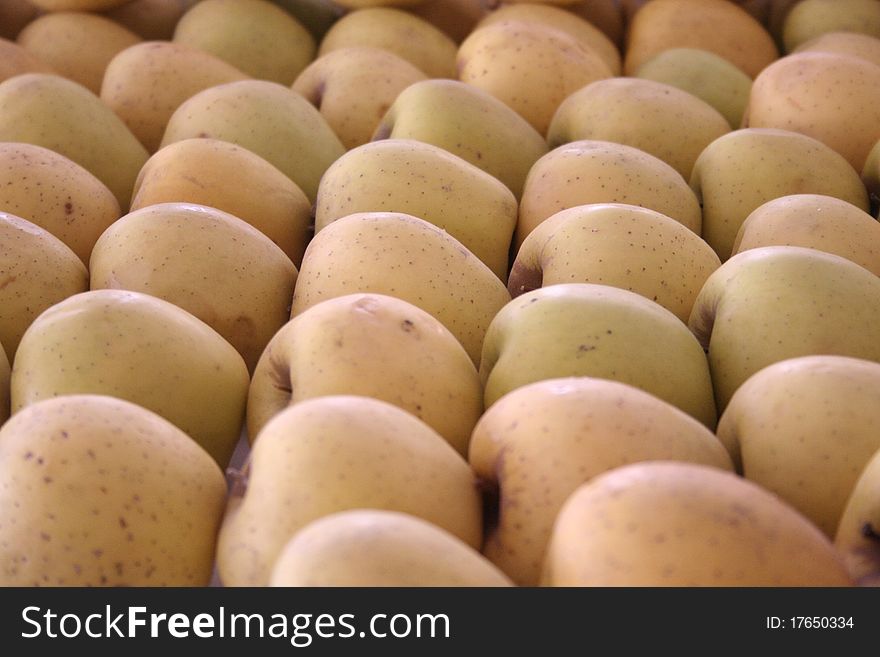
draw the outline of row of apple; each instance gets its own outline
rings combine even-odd
[[[215,554],[221,577],[227,585],[531,584],[582,585],[840,585],[875,579],[880,451],[877,434],[880,363],[838,355],[781,360],[752,376],[735,392],[713,436],[714,412],[699,419],[688,413],[712,403],[705,357],[682,323],[657,305],[625,291],[586,283],[546,287],[503,309],[499,341],[505,365],[480,363],[496,386],[482,388],[477,370],[457,340],[433,317],[401,299],[377,294],[347,295],[319,303],[291,320],[268,346],[249,385],[242,358],[212,330],[178,307],[148,295],[118,290],[87,291],[50,308],[29,328],[16,359],[12,390],[26,401],[0,431],[4,516],[0,524],[4,584],[204,585],[210,577]],[[219,463],[228,458],[236,418],[247,394],[248,424],[254,448],[228,499]],[[695,395],[685,412],[650,392],[667,391],[670,372]],[[803,274],[824,258],[793,247],[771,247],[784,259],[800,256]],[[787,343],[809,343],[813,326],[793,327]],[[498,513],[483,517],[482,489],[498,497]],[[773,277],[757,276],[758,289]]]
[[[518,583],[536,583],[546,543],[545,583],[599,583],[597,577],[632,572],[618,557],[633,533],[672,552],[650,570],[674,582],[842,583],[849,581],[828,541],[862,467],[876,448],[868,417],[847,430],[865,438],[860,447],[840,447],[841,467],[828,455],[830,435],[808,424],[818,447],[808,451],[803,470],[778,468],[762,446],[738,455],[738,438],[718,432],[746,475],[758,479],[765,464],[782,472],[781,482],[763,481],[823,528],[826,537],[772,498],[716,471],[733,467],[709,430],[741,384],[766,364],[805,353],[842,353],[868,360],[846,364],[846,372],[876,359],[877,277],[843,258],[795,248],[752,249],[721,264],[733,250],[779,243],[817,247],[873,268],[878,235],[854,164],[813,138],[780,131],[728,131],[708,109],[682,94],[669,105],[690,110],[688,130],[668,117],[667,88],[625,81],[596,82],[555,113],[557,150],[508,105],[464,82],[419,81],[398,96],[375,135],[421,140],[388,139],[347,152],[327,120],[289,89],[248,79],[208,88],[176,107],[187,85],[168,83],[199,67],[195,57],[175,59],[152,84],[126,86],[126,74],[107,89],[129,93],[122,123],[93,95],[50,75],[10,79],[0,90],[8,140],[42,142],[91,165],[113,192],[64,158],[35,146],[6,144],[9,209],[67,234],[79,260],[49,234],[12,216],[3,226],[21,266],[4,281],[11,308],[14,418],[5,428],[12,467],[8,507],[19,508],[28,485],[44,502],[6,524],[13,581],[55,583],[205,582],[222,511],[216,467],[172,426],[120,402],[79,396],[46,400],[62,392],[115,394],[160,412],[225,464],[236,438],[246,398],[254,454],[219,533],[218,563],[227,584],[286,582],[287,567],[312,580],[322,571],[302,559],[346,556],[338,536],[388,525],[434,547],[420,554],[455,553],[495,584],[505,579],[447,535],[397,516],[336,517],[284,544],[312,519],[353,506],[391,508],[425,518],[475,548],[482,543],[481,499],[463,455],[486,483],[500,474],[498,527],[489,533],[485,553]],[[654,393],[636,404],[654,435],[664,413],[703,437],[646,453],[632,445],[589,474],[598,445],[578,459],[572,446],[541,456],[482,455],[477,422],[527,425],[525,414],[492,414],[519,390],[540,397],[528,384],[567,375],[591,375],[637,385],[637,389],[581,379],[556,385],[549,397],[593,385],[572,403],[595,413],[600,388],[612,388],[608,423],[623,427],[622,398]],[[578,518],[579,501],[620,486],[615,474],[572,500],[550,539],[555,514],[578,484],[609,467],[647,459],[690,460],[717,468],[708,474],[637,466],[652,502],[630,519],[600,504],[597,518]],[[656,513],[660,492],[688,500],[707,486],[726,491],[705,504],[736,531],[723,539],[702,529],[669,533],[653,529],[647,517],[675,526],[679,516]],[[867,555],[876,535],[870,465],[840,532],[843,551]],[[636,144],[615,144],[615,125],[587,135],[605,106],[658,107]],[[703,571],[676,571],[692,560],[687,548],[722,540],[739,559],[728,571],[707,555],[693,560]],[[816,461],[836,489],[832,509],[798,493],[812,486]],[[609,530],[608,553],[590,557],[579,530],[601,524]],[[672,153],[659,136],[670,126],[698,137],[686,154]],[[148,62],[184,50],[146,43],[130,51]],[[738,553],[771,549],[777,555],[764,571]],[[567,432],[536,412],[529,435]],[[192,554],[171,553],[165,532],[191,538]],[[141,143],[150,130],[168,144],[149,160]],[[515,230],[519,252],[505,290],[508,245]],[[139,438],[117,447],[120,424],[141,427]],[[306,250],[308,208],[315,201],[318,233]],[[776,530],[742,534],[742,515]],[[562,464],[573,467],[565,485],[549,486]],[[863,399],[843,386],[827,386],[850,403]],[[754,219],[745,217],[764,201],[781,196]],[[690,176],[703,201],[703,213],[683,177]],[[188,471],[195,490],[172,483]],[[380,551],[407,547],[378,537]],[[163,517],[165,531],[137,525]],[[821,231],[793,225],[806,215]],[[132,454],[139,454],[144,470],[129,470]],[[397,296],[348,296],[363,289]],[[90,285],[95,291],[52,304]],[[599,562],[599,575],[575,570]],[[171,469],[177,449],[189,455]],[[100,143],[108,129],[120,141]],[[783,196],[805,190],[826,196]],[[288,487],[287,473],[303,471]]]
[[[324,228],[310,245],[314,266],[305,259],[299,280],[316,280],[313,299],[306,294],[308,287],[298,289],[305,310],[322,297],[345,293],[344,285],[350,282],[371,288],[381,283],[374,275],[387,280],[389,272],[397,272],[388,283],[389,292],[406,297],[406,286],[425,286],[414,293],[422,304],[438,303],[433,313],[458,331],[462,343],[470,342],[474,361],[482,354],[487,405],[527,381],[568,374],[592,374],[623,379],[674,403],[711,425],[715,417],[713,394],[703,353],[680,321],[637,296],[584,286],[556,286],[540,290],[537,297],[551,299],[570,297],[574,300],[562,301],[559,317],[536,314],[539,319],[504,320],[505,313],[495,313],[507,300],[503,284],[449,235],[412,216],[389,213],[343,217]],[[810,251],[773,248],[750,251],[725,263],[715,278],[729,284],[731,271],[752,271],[750,278],[741,273],[735,285],[714,284],[723,289],[706,292],[706,306],[716,312],[731,312],[744,323],[740,325],[727,320],[729,353],[716,350],[712,371],[716,379],[716,397],[723,400],[756,368],[787,355],[832,349],[876,360],[873,348],[878,342],[869,322],[858,322],[859,314],[877,313],[876,276],[844,260]],[[242,264],[240,252],[234,258],[222,250],[230,245],[221,228],[193,231],[199,225],[243,226],[211,207],[161,205],[148,206],[139,213],[157,220],[140,224],[153,230],[153,237],[135,231],[137,247],[126,250],[123,243],[111,241],[108,252],[119,258],[106,267],[112,284],[118,271],[123,276],[138,272],[137,263],[146,262],[144,271],[154,272],[157,264],[172,261],[174,252],[217,253],[218,261],[213,277],[232,272],[232,280],[241,280],[234,270]],[[39,354],[74,360],[60,370],[79,376],[95,359],[95,351],[66,347],[58,341],[72,333],[81,345],[88,339],[62,322],[55,341],[37,338],[29,352],[38,354],[30,373],[22,366],[20,379],[36,381],[36,395],[41,384],[45,390],[58,389],[58,367],[53,360],[41,364]],[[604,214],[621,223],[630,240],[636,220],[651,221],[663,215],[633,206],[577,206],[561,214],[579,217]],[[777,351],[769,354],[761,353],[762,345],[748,329],[750,317],[743,309],[756,308],[756,295],[765,295],[773,311],[760,317],[764,334]],[[509,346],[508,359],[482,346],[482,330],[490,321],[499,326],[497,342]],[[123,352],[140,353],[148,363],[165,363],[170,359],[150,352],[151,334],[140,328],[138,334],[147,338],[146,345],[134,347],[121,344]],[[111,335],[95,333],[95,349],[106,349],[123,324],[118,318],[109,321]],[[186,276],[170,283],[182,306],[195,297],[191,290],[180,286]],[[535,292],[522,298],[518,308],[524,313],[547,309],[548,304],[534,305]],[[647,366],[657,354],[677,354],[663,369]],[[496,304],[482,319],[460,310],[484,306],[487,302]],[[701,308],[692,315],[711,325],[714,316]],[[132,371],[146,370],[119,359],[120,366],[129,378]],[[139,376],[138,381],[154,392],[161,385]],[[62,303],[57,316],[64,320],[84,313],[70,314]],[[174,395],[191,410],[195,405],[175,388]],[[827,314],[816,294],[827,287]],[[193,343],[215,344],[203,336],[188,343],[188,353],[193,351]],[[641,260],[631,255],[620,259],[631,268]],[[660,229],[645,232],[663,242],[667,239]],[[792,333],[791,325],[806,326],[806,336]],[[69,392],[83,391],[81,382],[74,380]],[[215,287],[211,301],[229,302],[229,297],[217,296]],[[235,433],[228,430],[226,450],[230,450]],[[659,225],[680,226],[669,218],[659,220]],[[585,366],[574,371],[564,370],[571,362]],[[178,343],[178,338],[170,335],[158,343]],[[242,234],[235,248],[241,251],[247,241]],[[333,278],[337,276],[344,288],[333,290]],[[276,361],[270,370],[277,379],[280,366]],[[246,387],[247,373],[240,367],[240,379]],[[188,371],[202,373],[208,368],[187,367]],[[803,319],[795,317],[799,307],[806,310]],[[113,232],[128,222],[138,226],[128,216]],[[514,325],[513,338],[508,335],[507,323]],[[233,301],[227,311],[238,310],[238,301]],[[644,314],[644,326],[632,319]],[[617,325],[614,320],[617,305],[621,317]],[[543,333],[529,324],[549,327]],[[159,280],[144,280],[147,289]],[[545,343],[553,345],[555,352],[546,352]],[[199,266],[205,262],[188,263],[184,256],[181,263]],[[253,290],[241,292],[243,297],[254,296]],[[576,247],[573,240],[563,240],[564,245]],[[776,312],[779,324],[768,322]],[[680,235],[691,235],[687,229],[679,228]],[[21,234],[38,234],[30,227]],[[189,277],[206,280],[206,273]],[[225,405],[234,415],[236,404]],[[496,303],[487,291],[496,290]],[[590,354],[604,356],[598,361],[592,360]],[[57,314],[50,310],[46,324]],[[549,227],[558,220],[554,218],[545,222]],[[599,338],[612,340],[599,346]],[[35,324],[30,332],[40,336]],[[420,254],[416,261],[411,256],[417,250]],[[422,404],[417,402],[413,406],[418,412]],[[57,271],[43,268],[43,274]],[[346,273],[344,266],[356,268]],[[696,323],[693,328],[706,331]],[[399,326],[409,326],[402,319]],[[26,276],[22,282],[34,280]]]

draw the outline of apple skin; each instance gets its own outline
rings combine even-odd
[[[753,248],[776,245],[802,246],[838,255],[854,262],[880,276],[880,224],[868,213],[850,203],[830,196],[811,194],[795,194],[771,200],[755,209],[742,224],[733,246],[733,254]]]
[[[307,248],[296,286],[290,313],[292,318],[321,301],[353,293],[366,292],[384,294],[408,301],[435,317],[458,339],[475,364],[479,361],[485,332],[492,318],[511,298],[505,286],[491,270],[451,235],[424,220],[404,213],[384,212],[367,212],[349,215],[332,222],[314,237]]]
[[[178,428],[152,412],[126,401],[99,395],[68,395],[45,400],[18,412],[0,430],[0,478],[17,484],[0,487],[0,503],[5,510],[0,532],[0,586],[153,586],[206,587],[211,579],[215,543],[226,499],[226,482],[221,470],[210,456]]]
[[[311,232],[312,208],[310,201],[300,188],[282,172],[258,155],[233,143],[209,138],[194,138],[172,143],[156,152],[142,168],[135,183],[130,212],[161,203],[182,202],[213,207],[242,219],[267,236],[299,267]]]
[[[728,60],[712,52],[696,48],[673,48],[659,53],[642,64],[633,74],[637,78],[648,79],[673,86],[700,98],[722,114],[732,129],[740,127],[747,104],[752,84],[752,79]]]
[[[487,410],[505,394],[535,381],[570,376],[588,376],[619,381],[644,390],[679,408],[713,430],[717,421],[708,364],[700,344],[677,317],[658,304],[632,292],[604,285],[573,283],[548,286],[516,297],[496,314],[486,333],[479,370],[484,389],[484,403]]]
[[[420,69],[427,77],[455,79],[456,75],[455,61],[457,45],[449,36],[426,20],[411,13],[392,7],[370,7],[349,12],[333,24],[321,40],[318,51],[319,57],[339,48],[355,46],[364,46],[385,49],[405,59]]]
[[[267,0],[200,0],[180,18],[175,27],[173,41],[206,52],[230,64],[250,77],[272,81],[285,85],[291,85],[296,77],[314,58],[317,47],[314,37],[297,19],[280,7]]]
[[[802,515],[768,491],[729,472],[698,464],[655,461],[628,465],[609,471],[578,488],[568,499],[558,515],[547,552],[541,583],[550,586],[624,586],[805,587],[853,585],[841,558],[825,535]]]
[[[179,307],[150,295],[121,290],[95,290],[74,295],[48,308],[32,323],[22,338],[12,371],[12,407],[16,412],[48,398],[66,394],[96,394],[112,396],[135,403],[156,413],[177,426],[206,450],[223,469],[227,466],[240,436],[245,410],[249,380],[245,363],[235,349],[210,327]]]
[[[785,129],[805,134],[822,142],[842,155],[856,171],[861,171],[870,150],[880,137],[880,67],[860,58],[828,52],[809,52],[805,51],[783,57],[766,68],[754,81],[743,125],[748,127]]]
[[[232,142],[257,154],[275,166],[291,179],[314,202],[320,178],[329,165],[345,152],[345,147],[315,107],[298,93],[280,84],[262,80],[244,80],[211,87],[194,95],[178,106],[168,121],[161,146],[189,138],[208,137]]]
[[[804,193],[828,195],[844,200],[863,210],[868,210],[867,192],[857,173],[841,155],[819,141],[803,134],[774,128],[745,128],[723,135],[707,146],[696,160],[689,184],[701,201],[703,209],[702,236],[714,249],[723,262],[730,257],[738,231],[750,213],[764,203],[778,197]]]
[[[848,498],[866,463],[880,448],[880,436],[875,428],[880,424],[880,363],[839,356],[808,356],[778,362],[763,369],[751,377],[736,391],[719,423],[717,435],[727,447],[744,476],[779,496],[809,518],[832,539]]]
[[[347,150],[369,142],[380,120],[402,90],[414,83],[428,78],[416,66],[395,54],[378,48],[352,46],[331,51],[309,64],[297,77],[291,87],[316,106]]]
[[[568,95],[557,108],[547,132],[548,145],[552,148],[565,143],[582,140],[596,140],[620,143],[640,149],[670,164],[686,181],[690,177],[694,163],[699,155],[711,142],[731,130],[726,118],[710,105],[689,93],[669,85],[640,78],[611,78],[593,82]]]
[[[16,42],[0,37],[0,82],[22,74],[31,73],[58,74],[54,68]]]
[[[621,54],[615,42],[598,25],[578,14],[576,7],[561,8],[547,4],[527,3],[515,4],[501,4],[482,18],[477,27],[482,27],[499,22],[513,20],[524,22],[531,22],[564,32],[572,37],[586,49],[594,52],[599,55],[610,71],[612,75],[619,76],[622,70]],[[579,8],[587,9],[591,5],[601,5],[595,1],[581,4]]]
[[[94,93],[99,94],[106,67],[117,53],[141,41],[140,37],[114,21],[98,15],[76,12],[48,13],[38,17],[27,25],[18,36],[17,43],[51,67],[59,74],[84,86]]]
[[[608,203],[577,206],[557,213],[541,223],[525,239],[513,264],[508,283],[508,289],[513,297],[540,287],[563,283],[594,283],[618,287],[637,293],[662,305],[686,323],[697,295],[706,279],[720,264],[717,255],[700,237],[675,220],[652,210],[632,205]]]
[[[858,265],[841,257],[808,248],[789,246],[769,246],[745,251],[731,258],[709,277],[697,298],[688,325],[707,351],[718,410],[723,412],[734,393],[753,374],[773,363],[795,357],[813,355],[835,355],[880,361],[880,278]]]
[[[230,64],[208,53],[187,45],[163,41],[151,41],[134,45],[119,52],[109,63],[103,76],[99,94],[102,101],[120,117],[149,153],[153,153],[159,148],[168,123],[175,111],[182,103],[203,90],[225,83],[250,79],[247,75]]]
[[[268,583],[274,563],[291,537],[312,521],[335,512],[361,508],[397,511],[416,515],[445,529],[476,550],[482,543],[482,503],[473,473],[463,458],[433,430],[411,414],[383,401],[360,396],[328,396],[305,401],[290,407],[273,417],[257,437],[249,460],[230,499],[218,540],[217,564],[221,580],[226,586],[262,586]]]
[[[487,535],[483,553],[519,585],[537,585],[543,557],[556,515],[568,496],[583,483],[607,470],[632,462],[652,460],[680,460],[733,470],[729,455],[710,430],[684,412],[637,388],[619,382],[586,377],[549,379],[524,386],[502,397],[482,416],[473,433],[468,461],[485,486],[497,490],[500,516]]]
[[[413,84],[400,93],[377,127],[372,139],[377,140],[389,138],[419,140],[444,149],[462,158],[497,178],[519,198],[527,175],[533,164],[548,151],[546,140],[526,120],[502,102],[484,91],[456,80],[431,79]]]
[[[528,173],[521,198],[515,240],[517,251],[529,233],[544,220],[559,211],[576,206],[597,203],[621,203],[646,207],[671,217],[699,235],[701,228],[701,212],[697,198],[684,179],[673,167],[656,157],[632,146],[597,140],[581,140],[559,146],[537,160]]]
[[[361,509],[336,513],[316,520],[297,532],[285,546],[273,567],[269,585],[284,587],[388,587],[512,587],[510,579],[472,548],[448,532],[415,516],[393,511]]]
[[[10,415],[10,380],[11,376],[9,359],[7,358],[5,348],[0,351],[0,426],[7,421]]]
[[[315,231],[319,232],[336,219],[358,212],[391,211],[407,213],[425,220],[443,229],[459,241],[485,264],[503,281],[507,280],[509,251],[517,215],[517,201],[511,191],[497,179],[463,159],[441,148],[415,140],[387,139],[364,145],[349,151],[332,164],[322,178],[318,192],[315,214]]]
[[[612,70],[597,52],[581,44],[574,36],[534,21],[503,20],[477,27],[459,47],[457,57],[458,79],[493,95],[523,116],[540,134],[544,135],[558,106],[567,96],[593,81],[612,77]]]
[[[17,76],[0,83],[0,142],[23,142],[45,147],[62,155],[82,166],[107,186],[117,199],[120,208],[128,208],[132,187],[138,172],[148,158],[148,153],[121,119],[94,94],[81,85],[56,75],[32,73]]]
[[[0,241],[3,245],[2,274],[0,281],[0,339],[9,362],[13,362],[20,341],[27,328],[41,312],[68,297],[89,289],[89,274],[82,262],[66,245],[48,232],[25,219],[0,211]]]
[[[111,191],[95,176],[80,165],[48,148],[20,142],[0,143],[0,168],[7,184],[0,186],[0,206],[4,211],[22,218],[46,230],[63,242],[87,265],[94,244],[103,231],[121,215],[119,203]]]
[[[843,555],[846,566],[850,574],[858,584],[875,587],[880,585],[880,510],[880,450],[878,450],[866,465],[855,484],[849,497],[836,532],[834,542],[836,547]]]
[[[782,37],[786,52],[792,52],[801,45],[821,35],[832,32],[844,32],[861,33],[875,37],[880,37],[880,6],[872,0],[801,0],[787,13],[782,28]]]
[[[261,232],[237,217],[208,206],[184,203],[161,203],[143,208],[124,216],[107,229],[95,245],[90,262],[90,289],[125,289],[153,295],[177,305],[193,314],[217,331],[237,349],[251,371],[270,338],[287,320],[290,300],[297,278],[297,269],[283,251]]]
[[[880,40],[876,37],[855,32],[825,32],[799,45],[793,52],[828,52],[858,57],[875,64],[880,65]]]
[[[729,60],[752,78],[778,57],[778,51],[768,31],[742,8],[727,0],[653,0],[645,4],[635,15],[628,29],[624,74],[631,75],[646,61],[663,50],[682,47],[697,48],[713,52]]]
[[[330,299],[313,306],[295,317],[277,332],[265,349],[254,371],[248,397],[248,436],[252,442],[268,421],[286,407],[314,397],[343,394],[358,395],[380,399],[408,411],[433,428],[461,454],[466,455],[471,432],[482,411],[482,389],[476,368],[461,344],[438,320],[416,306],[397,298],[378,294],[353,294]]]

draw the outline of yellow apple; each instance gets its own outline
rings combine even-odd
[[[702,235],[723,261],[730,257],[739,230],[750,213],[767,201],[792,194],[820,194],[836,197],[864,210],[868,208],[867,194],[858,174],[840,154],[813,138],[788,130],[748,128],[734,131],[715,140],[698,156],[689,183],[702,202]]]
[[[33,73],[17,76],[0,83],[0,142],[23,142],[45,147],[66,157],[83,167],[104,183],[116,197],[120,207],[127,208],[130,200],[131,190],[138,172],[148,158],[148,153],[120,118],[95,95],[79,84],[56,75]]]
[[[93,246],[102,232],[121,215],[119,203],[111,191],[94,175],[71,160],[47,148],[25,143],[7,142],[0,144],[0,168],[5,184],[0,185],[0,208],[27,220],[46,230],[66,244],[87,267]]]
[[[666,459],[688,461],[732,470],[731,458],[709,429],[682,411],[641,390],[619,382],[586,377],[549,379],[523,386],[500,398],[479,420],[472,437],[469,460],[477,475],[490,487],[497,490],[499,509],[498,523],[491,529],[482,552],[520,585],[537,585],[544,552],[557,513],[566,499],[578,486],[607,470],[632,462]]]
[[[805,134],[821,141],[841,154],[857,171],[861,171],[870,150],[880,137],[880,67],[861,58],[836,53],[803,51],[786,56],[766,68],[754,81],[743,125],[760,128],[780,128]]]
[[[504,20],[477,27],[460,46],[457,55],[458,79],[483,90],[502,101],[526,119],[540,134],[544,135],[559,104],[569,95],[591,82],[611,77],[613,73],[600,55],[583,45],[574,37],[564,32],[534,21],[516,20]]]
[[[210,206],[236,216],[258,229],[282,249],[295,265],[299,265],[311,232],[312,208],[308,199],[296,184],[274,166],[253,152],[229,142],[206,138],[194,138],[172,143],[156,152],[143,167],[135,183],[131,208],[132,212],[151,205],[169,202],[184,202]]]
[[[169,120],[162,141],[162,147],[184,139],[209,137],[231,142],[252,151],[274,165],[292,180],[314,202],[320,178],[329,165],[345,152],[345,148],[316,108],[297,92],[273,82],[258,80],[244,80],[215,86],[198,93],[180,105]]]
[[[831,32],[849,32],[862,33],[880,38],[880,5],[874,0],[800,0],[788,13],[783,24],[783,41],[787,52],[793,51],[800,45],[815,37]]]
[[[426,20],[408,12],[391,7],[368,7],[350,11],[333,24],[320,42],[318,56],[322,56],[333,50],[345,47],[364,46],[388,50],[415,65],[429,78],[455,78],[456,43],[446,34]]]
[[[234,216],[211,207],[184,203],[164,203],[146,207],[124,216],[107,229],[95,245],[90,263],[91,289],[121,289],[146,293],[173,303],[188,311],[213,328],[238,350],[251,371],[270,338],[286,321],[298,270],[283,251],[257,229]]]
[[[880,448],[880,363],[841,356],[807,356],[778,362],[757,372],[739,387],[719,421],[718,436],[728,449],[745,477],[777,495],[806,516],[833,539],[848,498],[867,462]]]
[[[499,22],[510,21],[528,22],[552,28],[566,33],[587,49],[593,51],[602,58],[612,75],[620,75],[622,67],[621,54],[614,41],[592,22],[580,16],[574,11],[545,4],[525,3],[502,4],[482,18],[476,27],[482,27]],[[598,5],[602,3],[591,2],[578,5],[586,8],[589,4]]]
[[[462,158],[497,178],[519,198],[529,169],[548,149],[544,138],[526,120],[505,104],[484,91],[459,81],[431,79],[412,84],[400,93],[377,127],[372,140],[390,138],[419,140],[444,149]]]
[[[150,153],[155,152],[159,146],[169,120],[176,109],[185,101],[200,91],[228,82],[247,79],[246,75],[231,65],[206,52],[181,44],[160,41],[142,43],[125,49],[111,60],[104,75],[100,95],[103,102],[117,113]]]
[[[714,140],[730,131],[729,123],[716,109],[693,95],[670,85],[639,78],[611,78],[591,83],[569,95],[557,108],[547,132],[547,139],[550,147],[581,140],[600,140],[628,145],[644,151],[670,164],[685,180],[689,179],[694,163],[701,152]]]
[[[316,397],[344,394],[371,397],[393,404],[411,413],[429,425],[462,455],[466,455],[471,433],[482,411],[482,389],[476,368],[460,343],[437,319],[407,301],[380,294],[354,294],[334,298],[317,304],[295,317],[277,332],[265,349],[254,371],[248,398],[248,435],[252,442],[268,421],[288,406]]]
[[[509,249],[516,222],[517,202],[511,191],[497,179],[463,159],[441,148],[415,140],[389,139],[366,144],[347,152],[328,168],[321,180],[316,201],[315,228],[318,232],[337,219],[357,212],[390,211],[402,212],[416,216],[445,230],[481,260],[504,282],[507,278]]]
[[[830,196],[807,194],[797,194],[778,198],[759,206],[746,218],[739,231],[733,247],[733,254],[761,246],[784,245],[808,247],[847,258],[880,276],[880,224],[868,213],[850,203]]]
[[[723,412],[734,393],[748,378],[768,365],[791,358],[810,355],[838,355],[880,361],[880,278],[862,267],[841,257],[808,248],[789,246],[769,246],[745,251],[732,257],[708,278],[695,303],[688,325],[707,350],[718,409]]]
[[[320,302],[336,297],[359,292],[386,294],[410,302],[439,320],[458,340],[475,363],[479,361],[485,332],[494,315],[510,298],[505,286],[493,272],[457,240],[442,229],[409,214],[388,212],[368,212],[352,214],[332,222],[316,235],[307,248],[293,298],[291,318]]]
[[[0,479],[17,484],[0,487],[0,504],[5,510],[0,530],[0,584],[6,586],[207,586],[211,578],[215,541],[226,498],[226,483],[222,471],[206,452],[178,428],[157,415],[130,402],[97,395],[70,395],[42,401],[21,411],[0,429]]]
[[[647,60],[633,73],[634,77],[652,80],[678,88],[703,100],[723,115],[732,129],[740,126],[748,100],[753,80],[733,64],[719,55],[707,50],[692,48],[672,48],[663,51]]]
[[[566,283],[594,283],[622,288],[639,294],[660,304],[686,323],[697,295],[706,279],[721,264],[714,251],[697,235],[673,219],[652,210],[624,204],[593,204],[573,207],[559,212],[542,222],[524,241],[513,264],[507,288],[513,297],[544,286]]]
[[[588,376],[618,381],[642,389],[677,407],[712,429],[717,421],[708,364],[700,344],[681,321],[660,305],[632,292],[604,285],[573,283],[548,286],[522,295],[514,299],[496,314],[486,333],[479,371],[484,387],[484,403],[487,410],[506,393],[533,382],[569,376]]]
[[[524,240],[540,223],[559,211],[580,205],[599,203],[620,203],[645,207],[669,216],[699,235],[701,228],[701,216],[699,202],[685,180],[671,165],[637,148],[605,141],[581,140],[559,146],[540,158],[530,170],[523,189],[516,231],[516,249],[520,248]]]
[[[846,566],[853,579],[860,584],[877,586],[880,582],[880,551],[877,546],[880,541],[880,450],[878,450],[862,471],[849,497],[836,532],[834,544],[843,555]]]
[[[513,585],[508,578],[475,550],[447,531],[415,516],[394,511],[362,509],[335,513],[311,522],[295,534],[283,549],[273,567],[268,585],[286,587],[503,587]]]
[[[821,531],[794,509],[764,489],[729,472],[697,464],[656,461],[619,467],[581,486],[566,501],[556,520],[543,568],[542,584],[552,586],[635,586],[786,587],[851,586],[840,555]]]
[[[15,42],[0,37],[0,82],[24,73],[52,73],[56,72],[50,65],[39,57]]]
[[[218,541],[217,563],[221,581],[228,586],[262,586],[268,583],[274,563],[289,540],[310,522],[339,511],[364,508],[405,512],[432,522],[475,549],[482,543],[482,505],[474,475],[463,458],[441,437],[414,416],[386,402],[359,396],[328,396],[301,402],[277,414],[263,429],[255,442],[251,455],[230,498]]]
[[[317,45],[312,34],[289,13],[267,0],[201,0],[185,13],[176,24],[173,41],[211,54],[252,77],[290,85],[314,57]]]
[[[112,20],[98,15],[79,12],[62,12],[42,15],[26,26],[17,37],[17,43],[49,65],[59,74],[83,85],[95,94],[99,94],[105,70],[110,62],[117,53],[141,41],[140,37]]]
[[[8,420],[10,413],[10,365],[5,348],[0,350],[0,426]]]
[[[413,83],[427,79],[425,74],[408,61],[389,51],[370,47],[347,47],[331,51],[314,61],[300,73],[291,87],[319,109],[322,115],[348,150],[369,142],[379,122],[401,91]]]
[[[47,231],[32,223],[9,213],[0,212],[0,242],[3,246],[0,262],[0,343],[4,347],[9,363],[13,362],[19,342],[26,329],[43,310],[70,296],[88,290],[89,280],[88,272],[80,259],[62,242]]]
[[[644,63],[657,54],[671,48],[695,48],[711,51],[730,61],[752,78],[778,57],[778,51],[769,33],[758,21],[734,3],[727,0],[652,0],[636,13],[629,27],[624,73],[630,76]]]
[[[206,450],[225,469],[240,437],[249,381],[247,369],[241,355],[215,331],[194,316],[172,304],[150,295],[122,290],[94,290],[73,296],[48,308],[31,323],[21,340],[12,371],[12,408],[17,412],[44,399],[69,394],[100,394],[124,399],[155,412],[178,427]]]
[[[799,45],[793,52],[827,52],[853,56],[860,58],[880,66],[880,38],[855,32],[825,32]]]

